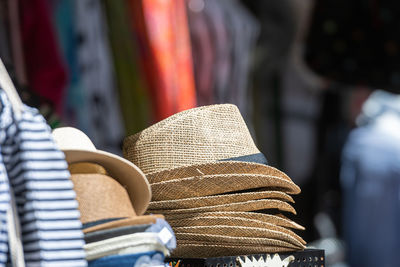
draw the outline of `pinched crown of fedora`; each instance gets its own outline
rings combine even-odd
[[[135,135],[128,137],[124,140],[124,157],[133,162],[142,169],[144,173],[148,174],[190,165],[215,162],[226,160],[240,159],[241,157],[264,158],[257,148],[243,119],[237,107],[231,104],[221,104],[195,108],[178,113],[150,127]]]

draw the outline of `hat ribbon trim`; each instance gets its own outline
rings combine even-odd
[[[261,164],[268,165],[268,162],[266,158],[263,154],[264,153],[255,153],[257,154],[253,154],[242,156],[225,159],[219,160],[222,161],[237,161],[248,162],[257,163]]]

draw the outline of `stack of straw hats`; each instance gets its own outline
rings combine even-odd
[[[173,231],[162,215],[143,215],[148,207],[151,196],[150,186],[143,172],[136,166],[122,157],[103,151],[97,150],[91,141],[84,133],[77,129],[68,127],[53,130],[53,137],[59,147],[65,154],[78,203],[86,246],[84,246],[89,266],[139,266],[138,262],[152,266],[158,265],[162,266],[165,258],[176,245],[176,242]]]
[[[164,215],[174,230],[178,244],[172,256],[181,257],[207,257],[269,252],[283,252],[305,249],[305,243],[292,229],[300,230],[304,228],[285,217],[284,213],[297,214],[291,204],[293,200],[290,194],[300,194],[300,188],[284,173],[268,165],[265,157],[257,148],[237,107],[230,104],[223,104],[195,108],[178,113],[124,140],[123,156],[139,167],[146,175],[152,190],[152,198],[147,213],[159,213]]]

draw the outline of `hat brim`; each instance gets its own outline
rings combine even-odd
[[[253,227],[245,225],[212,225],[208,226],[197,226],[179,227],[175,227],[174,230],[175,234],[180,233],[206,234],[236,237],[266,238],[270,238],[279,240],[291,243],[293,245],[300,247],[304,247],[305,243],[300,237],[288,234],[288,233],[277,230],[267,228]]]
[[[201,220],[205,217],[213,217],[217,218],[229,216],[230,217],[248,219],[260,221],[260,222],[271,223],[278,226],[285,227],[298,230],[305,230],[304,227],[290,220],[282,215],[275,215],[253,212],[228,211],[217,211],[213,212],[205,212],[193,213],[171,214],[165,214],[166,219],[172,227],[177,226],[181,226],[185,219]]]
[[[139,216],[135,217],[127,218],[111,221],[93,226],[89,227],[83,229],[83,233],[88,233],[97,231],[104,230],[126,226],[136,225],[147,224],[155,224],[157,219],[164,219],[164,215],[142,215],[144,216]]]
[[[253,211],[271,209],[276,209],[282,211],[288,212],[293,214],[297,214],[296,213],[295,209],[289,204],[283,201],[278,200],[266,199],[259,200],[253,200],[226,204],[210,206],[193,208],[185,209],[161,210],[149,210],[146,212],[151,213],[173,214],[190,213],[194,213],[216,211]]]
[[[303,239],[291,230],[282,226],[278,226],[273,223],[264,222],[257,220],[237,217],[229,216],[222,216],[218,217],[214,216],[203,216],[201,217],[185,218],[177,220],[170,220],[170,224],[173,227],[174,231],[179,232],[181,228],[194,227],[198,227],[229,226],[242,226],[259,228],[268,229],[281,232],[289,235],[305,245],[306,243]]]
[[[173,200],[155,201],[150,202],[148,209],[150,210],[155,209],[181,209],[202,207],[226,204],[251,200],[264,199],[276,199],[294,203],[293,198],[289,195],[283,192],[279,191],[253,191],[255,192],[236,193],[219,195],[211,196],[197,197]]]
[[[299,246],[289,243],[289,242],[271,238],[249,237],[241,237],[224,235],[208,234],[186,233],[175,233],[175,235],[177,240],[178,248],[183,240],[188,241],[211,242],[217,244],[233,244],[247,246],[253,245],[258,246],[273,246],[291,248],[292,250],[296,250],[304,249],[304,246]]]
[[[172,180],[185,178],[202,175],[215,175],[236,173],[237,174],[255,174],[272,176],[280,178],[288,181],[293,183],[291,179],[283,172],[271,166],[263,164],[251,162],[239,161],[216,161],[212,162],[183,166],[150,173],[147,173],[146,176],[150,184]]]
[[[260,174],[251,174],[230,172],[229,174],[220,174],[200,175],[178,179],[169,180],[156,183],[151,183],[151,188],[153,195],[153,201],[169,200],[196,197],[208,196],[231,192],[235,192],[245,190],[252,190],[256,189],[267,188],[270,190],[278,189],[283,192],[290,194],[297,194],[300,192],[300,188],[291,181],[275,176]]]
[[[110,176],[116,180],[125,187],[128,193],[134,209],[137,215],[143,215],[146,210],[151,199],[151,191],[149,183],[144,173],[135,165],[129,161],[121,157],[108,152],[99,150],[95,151],[79,150],[63,150],[67,163],[87,162],[96,163],[104,167]]]

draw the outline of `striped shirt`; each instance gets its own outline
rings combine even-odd
[[[0,102],[1,106],[0,113],[0,266],[4,266],[9,260],[6,212],[10,204],[10,185],[14,191],[21,228],[24,255],[26,266],[87,266],[83,249],[84,243],[79,211],[72,184],[63,153],[57,148],[52,138],[50,129],[43,118],[36,109],[25,106],[21,117],[17,120],[14,116],[9,102],[4,92],[0,90]]]

